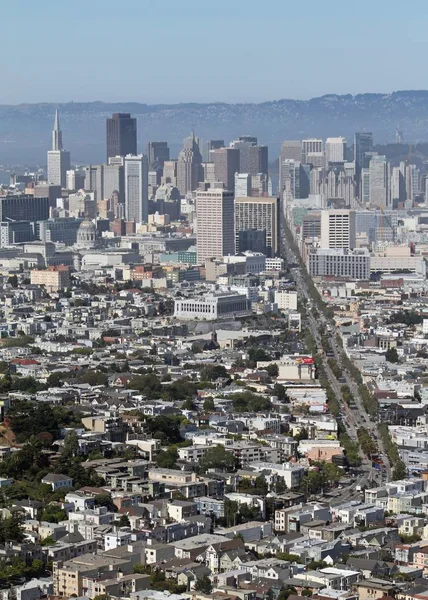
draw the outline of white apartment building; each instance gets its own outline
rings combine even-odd
[[[247,316],[251,314],[251,303],[244,294],[226,294],[208,294],[204,297],[199,297],[175,300],[174,311],[174,316],[179,319],[190,319],[213,320],[226,317],[231,318],[241,316]]]
[[[325,149],[327,162],[344,162],[346,159],[346,139],[343,137],[334,137],[326,139]]]
[[[235,197],[247,197],[251,196],[252,184],[252,178],[251,174],[245,173],[235,173]]]
[[[218,259],[223,257],[224,255],[235,254],[234,224],[234,193],[218,188],[211,188],[206,191],[197,191],[196,196],[197,240],[197,258],[199,263],[203,263],[207,260],[213,258]]]
[[[139,223],[147,223],[148,217],[148,163],[147,156],[141,154],[136,156],[128,154],[125,158],[125,210],[127,220]]]
[[[321,211],[321,248],[326,249],[332,248],[347,249],[353,249],[356,245],[356,220],[355,211],[351,210],[333,209],[329,209]]]
[[[367,249],[360,249],[351,251],[338,248],[332,249],[311,249],[307,258],[307,267],[309,274],[313,277],[323,277],[327,276],[336,277],[341,277],[360,280],[367,280],[370,278],[371,262],[372,258]]]
[[[274,301],[278,306],[278,310],[293,311],[297,310],[297,291],[275,290]]]

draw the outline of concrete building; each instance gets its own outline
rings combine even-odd
[[[214,320],[225,317],[230,318],[241,316],[246,316],[251,314],[251,305],[245,294],[229,294],[208,294],[203,298],[192,298],[175,300],[174,311],[174,317],[181,319],[192,319]]]
[[[385,208],[390,206],[390,164],[385,156],[376,155],[371,158],[369,165],[370,197],[370,205],[374,208]]]
[[[278,309],[287,311],[291,310],[293,311],[297,310],[297,291],[279,290],[275,290],[274,301],[278,306]]]
[[[239,252],[250,250],[262,252],[268,257],[273,257],[277,255],[279,251],[279,199],[270,197],[270,198],[237,197],[235,200],[235,240],[236,250]],[[263,232],[265,237],[265,248],[246,247],[248,243],[243,233],[252,231]]]
[[[70,286],[69,268],[65,266],[59,266],[55,267],[49,267],[44,270],[33,269],[31,272],[31,285],[40,285],[45,287],[48,293],[60,291]]]
[[[146,223],[148,218],[148,165],[147,156],[141,154],[136,156],[128,155],[125,158],[125,210],[127,221],[134,221],[137,223]]]
[[[303,163],[308,163],[308,154],[319,154],[323,153],[323,140],[314,138],[309,138],[311,139],[306,139],[302,140],[301,153],[301,159]],[[320,165],[314,165],[317,166],[322,166]]]
[[[131,117],[130,113],[114,113],[111,117],[106,119],[106,140],[107,162],[110,157],[125,156],[129,154],[133,155],[137,155],[137,123],[136,119]]]
[[[335,277],[341,277],[360,280],[368,280],[370,277],[370,264],[371,258],[366,248],[352,251],[342,248],[334,248],[330,249],[311,249],[308,255],[307,262],[308,273],[313,277],[324,277],[328,276]]]
[[[333,138],[327,138],[325,146],[326,160],[327,163],[334,163],[345,162],[346,158],[346,139],[343,137],[337,137]]]
[[[66,174],[69,169],[70,171],[70,153],[63,149],[62,140],[62,134],[59,123],[59,115],[58,110],[56,110],[54,123],[54,127],[52,133],[52,148],[47,154],[47,174],[48,182],[52,184],[61,186],[61,188],[66,188]]]
[[[197,189],[199,181],[202,181],[202,158],[199,146],[199,139],[195,137],[194,133],[192,132],[191,136],[184,139],[183,148],[178,155],[177,168],[177,181],[176,185],[182,195],[186,195],[187,193]]]
[[[332,248],[353,249],[356,245],[355,216],[355,211],[351,210],[331,209],[321,211],[321,247],[325,249]]]
[[[235,173],[235,184],[234,188],[235,192],[235,198],[242,197],[250,197],[252,189],[252,175],[245,173]]]
[[[230,144],[231,148],[239,149],[239,172],[254,175],[261,173],[268,175],[268,147],[258,145],[257,137],[247,136],[241,136]]]
[[[227,190],[233,191],[235,187],[235,174],[239,173],[240,161],[240,153],[238,149],[227,147],[216,149],[210,151],[210,160],[214,165],[215,180],[222,182]]]
[[[49,198],[45,197],[35,197],[30,194],[12,195],[0,196],[0,222],[15,221],[28,221],[33,222],[49,219]]]
[[[197,252],[198,262],[203,263],[210,258],[220,258],[226,255],[235,253],[234,227],[234,196],[233,192],[213,188],[206,191],[197,191],[196,198],[197,232]]]
[[[4,248],[19,243],[31,241],[34,239],[34,234],[32,224],[28,221],[7,221],[0,223],[0,248]]]
[[[104,198],[104,169],[105,165],[101,164],[99,165],[92,165],[86,166],[84,170],[85,176],[85,180],[84,184],[85,190],[94,192],[95,202]]]

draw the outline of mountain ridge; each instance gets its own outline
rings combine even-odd
[[[151,104],[135,102],[107,102],[96,100],[88,102],[0,104],[0,164],[34,163],[45,165],[55,109],[59,108],[65,148],[72,151],[72,160],[78,162],[99,162],[105,160],[105,118],[113,112],[130,112],[137,118],[139,151],[143,151],[147,140],[165,140],[170,143],[172,156],[176,156],[183,139],[194,125],[197,134],[204,139],[225,139],[226,143],[239,135],[249,134],[258,136],[260,143],[269,144],[270,160],[274,159],[284,139],[298,139],[310,137],[346,136],[350,145],[355,131],[372,131],[376,142],[394,141],[397,124],[403,132],[405,140],[414,142],[428,139],[428,90],[399,90],[391,93],[329,94],[304,100],[286,98],[255,103],[233,103],[217,102],[207,103]]]

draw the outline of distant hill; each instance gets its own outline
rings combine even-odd
[[[304,101],[287,99],[256,104],[227,104],[223,103],[203,104],[149,105],[131,102],[117,103],[91,102],[84,103],[0,105],[0,164],[45,164],[55,108],[60,108],[64,144],[72,153],[72,160],[80,163],[104,161],[105,157],[105,118],[113,112],[131,112],[138,120],[139,149],[143,151],[147,140],[168,140],[174,157],[177,153],[183,139],[194,125],[197,136],[205,139],[224,138],[227,142],[239,135],[249,134],[258,136],[260,142],[270,146],[270,160],[274,160],[284,139],[298,139],[311,136],[322,137],[344,135],[350,144],[355,131],[373,131],[376,143],[394,142],[396,125],[403,131],[405,142],[428,141],[428,91],[398,91],[390,94],[328,95]]]

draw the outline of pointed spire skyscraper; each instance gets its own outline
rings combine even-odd
[[[70,153],[63,149],[62,138],[62,134],[59,122],[59,113],[56,109],[54,121],[54,126],[52,132],[52,149],[47,154],[47,172],[48,182],[51,184],[60,186],[65,189],[66,183],[66,174],[70,167]]]
[[[54,123],[54,127],[52,133],[52,150],[63,150],[62,139],[62,133],[60,129],[59,120],[59,113],[58,109],[56,109]]]

